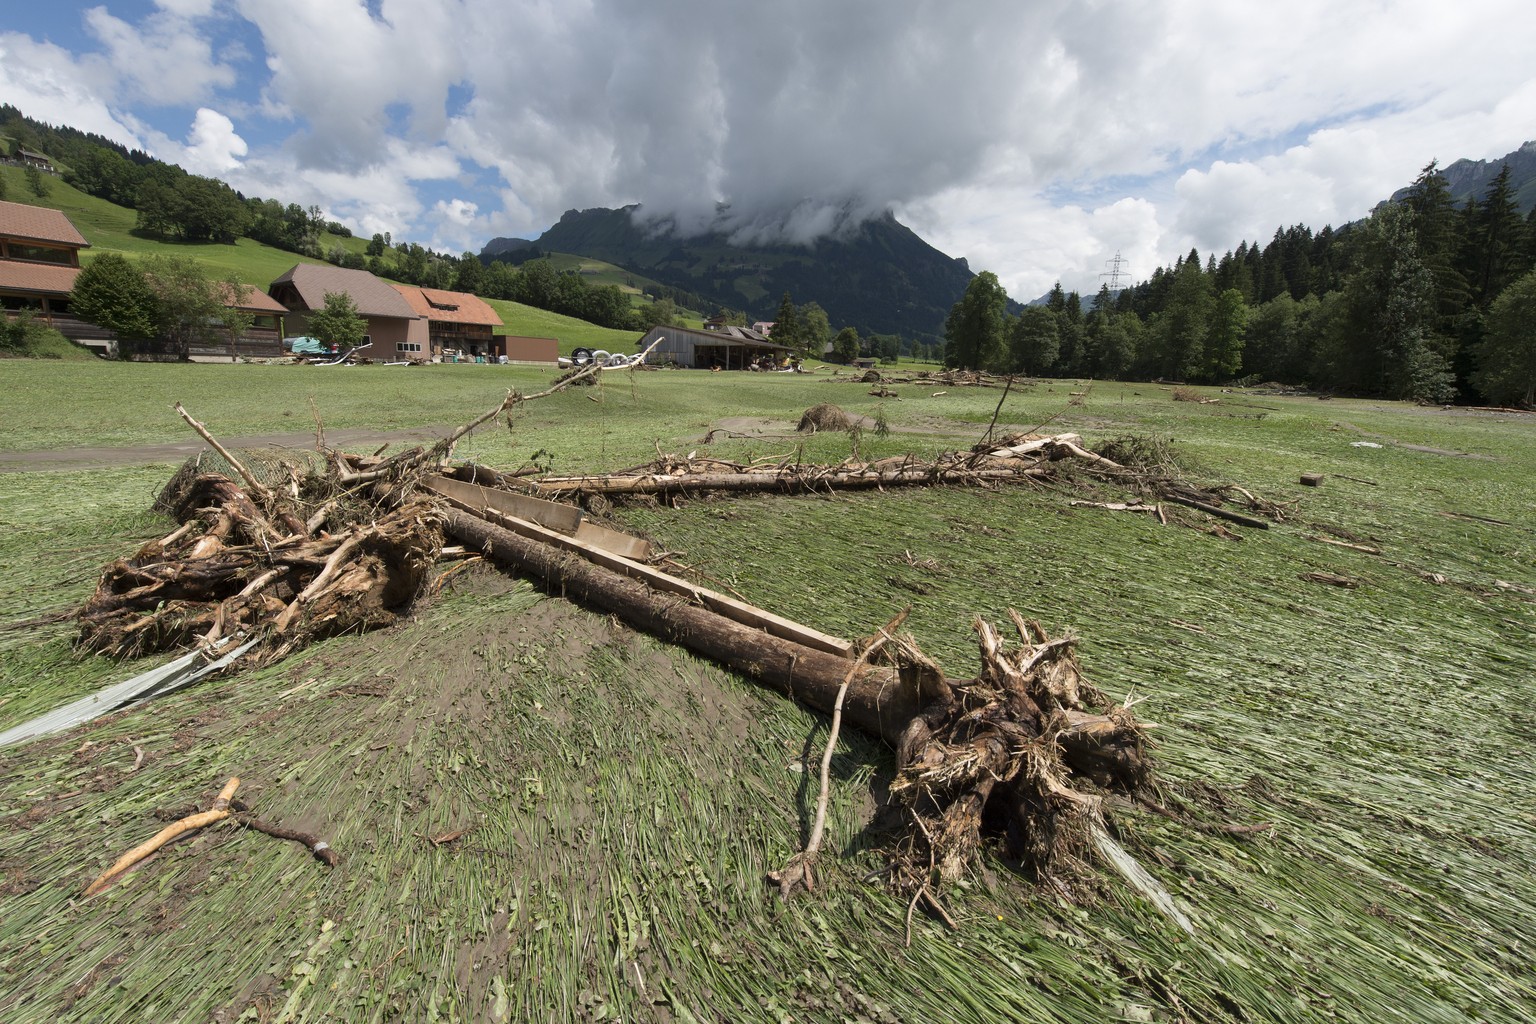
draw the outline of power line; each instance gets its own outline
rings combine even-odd
[[[1108,278],[1107,284],[1111,291],[1119,291],[1122,287],[1122,276],[1129,277],[1129,270],[1122,271],[1122,267],[1128,266],[1128,261],[1124,260],[1118,250],[1113,258],[1105,262],[1111,269],[1100,274],[1100,278]]]

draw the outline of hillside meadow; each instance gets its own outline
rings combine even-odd
[[[562,473],[633,467],[663,452],[820,463],[969,447],[988,429],[1067,431],[1165,453],[1191,481],[1232,483],[1284,506],[1284,520],[1260,532],[1071,505],[1082,493],[1068,471],[1049,485],[695,501],[613,508],[614,522],[645,534],[708,585],[840,636],[862,636],[908,605],[907,629],[952,676],[975,671],[974,616],[1004,623],[1009,608],[1078,637],[1086,674],[1157,727],[1160,807],[1113,807],[1113,831],[1195,923],[1189,935],[1092,864],[1064,888],[1042,889],[997,855],[946,897],[958,929],[908,910],[874,881],[887,840],[878,811],[893,763],[880,743],[844,733],[834,760],[829,832],[818,892],[785,906],[762,880],[804,842],[828,721],[721,669],[475,563],[447,566],[409,620],[386,631],[329,640],[258,672],[239,672],[0,755],[0,1020],[1043,1021],[1527,1021],[1536,1015],[1536,716],[1529,707],[1536,662],[1536,415],[1196,388],[1193,403],[1158,385],[1044,381],[1002,390],[895,384],[896,399],[820,375],[622,372],[534,403],[465,440],[458,456],[506,469],[534,463]],[[310,445],[315,427],[431,437],[553,377],[540,368],[175,366],[0,361],[7,397],[0,438],[0,471],[0,730],[149,667],[73,655],[67,613],[91,592],[100,566],[173,528],[148,508],[180,459],[155,448],[190,436],[168,406],[178,399],[220,436]],[[262,818],[323,835],[344,859],[328,870],[297,845],[223,825],[166,850],[97,898],[77,894],[108,862],[234,776]],[[794,434],[800,413],[825,400],[888,425],[886,432]],[[95,469],[49,470],[47,453],[85,450]]]

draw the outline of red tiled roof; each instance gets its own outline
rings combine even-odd
[[[324,306],[326,292],[344,292],[351,296],[360,315],[414,320],[419,316],[394,288],[369,272],[325,265],[299,264],[275,280],[272,285],[290,283],[296,289],[308,310],[318,310]]]
[[[430,321],[500,326],[504,323],[492,307],[474,294],[422,288],[416,286],[395,284],[393,288],[405,299],[416,313]]]
[[[284,314],[289,311],[280,303],[269,295],[254,287],[247,287],[243,301],[235,308],[262,313]],[[227,283],[220,282],[220,289],[226,306],[234,306],[232,290]]]
[[[0,200],[0,236],[22,240],[53,243],[75,247],[87,247],[90,245],[64,214],[57,210]]]
[[[20,292],[63,296],[70,293],[80,272],[80,268],[6,260],[0,260],[0,291]]]

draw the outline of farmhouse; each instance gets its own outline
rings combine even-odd
[[[673,363],[685,368],[711,369],[716,368],[731,370],[752,368],[767,356],[775,365],[788,358],[792,351],[788,346],[775,344],[758,331],[742,327],[726,326],[718,330],[701,330],[673,327],[655,327],[642,338],[638,347],[643,351],[659,338],[663,339],[647,360],[653,363]]]
[[[252,326],[240,336],[232,353],[226,339],[215,336],[203,341],[195,341],[189,346],[188,355],[193,361],[226,360],[233,355],[246,358],[274,358],[283,355],[284,319],[287,311],[277,300],[255,288],[246,287],[244,296],[236,302],[231,286],[221,281],[218,286],[223,296],[224,306],[252,314]]]
[[[395,284],[390,286],[404,298],[414,312],[428,324],[428,349],[426,353],[413,349],[397,348],[393,354],[403,358],[420,358],[425,354],[434,361],[457,356],[473,360],[479,357],[494,357],[498,354],[492,329],[503,325],[501,318],[487,303],[474,294],[426,288],[410,285]],[[387,358],[392,354],[386,351],[378,354]]]
[[[365,341],[373,346],[373,356],[386,359],[397,358],[426,359],[430,345],[428,320],[416,312],[400,292],[367,271],[347,269],[325,265],[298,264],[272,282],[267,294],[284,308],[288,316],[291,334],[309,334],[308,315],[324,307],[327,293],[346,293],[366,322]]]
[[[71,337],[79,338],[96,330],[69,316],[69,297],[80,270],[79,252],[90,245],[64,214],[55,210],[0,200],[0,307],[10,316],[29,310],[42,322]]]

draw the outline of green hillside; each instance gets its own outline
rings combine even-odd
[[[48,195],[39,199],[28,190],[21,168],[0,167],[7,200],[60,210],[73,222],[91,245],[81,254],[84,264],[103,253],[113,252],[135,257],[157,254],[189,256],[202,263],[211,278],[236,274],[242,282],[265,291],[271,282],[297,263],[319,264],[325,262],[276,248],[242,237],[235,245],[168,242],[135,235],[132,230],[137,216],[134,211],[86,194],[56,178],[48,178]],[[610,330],[573,318],[509,301],[486,299],[504,320],[506,334],[559,338],[564,354],[579,346],[631,351],[638,335],[633,332]],[[367,242],[363,239],[328,234],[320,236],[323,249],[338,245],[360,253]],[[623,274],[618,268],[609,267],[598,274]]]
[[[665,286],[654,279],[597,258],[561,252],[550,252],[543,255],[558,273],[577,272],[589,287],[599,288],[614,285],[630,297],[632,306],[638,308],[650,301],[647,295],[658,295]],[[697,309],[679,306],[678,311],[688,326],[701,327],[705,319],[705,313]]]
[[[589,257],[565,253],[547,253],[546,257],[557,272],[578,272],[589,285],[596,287],[614,285],[638,303],[644,299],[645,290],[657,288],[657,282],[605,261]]]
[[[561,353],[569,355],[576,347],[603,348],[612,351],[632,352],[641,332],[617,330],[598,326],[585,321],[508,300],[485,298],[486,302],[501,316],[505,326],[501,333],[535,337],[552,337],[559,340]]]
[[[136,212],[86,194],[57,178],[47,178],[49,195],[40,198],[30,194],[20,168],[0,168],[6,180],[6,195],[9,200],[63,211],[92,245],[81,254],[85,264],[106,251],[133,256],[164,254],[191,256],[206,266],[210,276],[221,277],[234,272],[243,282],[265,290],[269,283],[297,263],[324,263],[242,237],[235,245],[169,242],[133,235]],[[328,234],[320,236],[325,249],[338,245],[361,252],[365,241]]]

